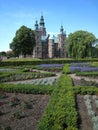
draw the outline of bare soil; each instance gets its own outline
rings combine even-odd
[[[1,126],[2,127],[6,126],[10,126],[12,130],[37,130],[37,127],[40,120],[44,112],[45,107],[46,107],[49,100],[49,95],[35,95],[31,94],[9,93],[5,93],[5,98],[4,96],[1,100],[0,98],[0,110],[2,113],[0,116],[0,130],[2,130]],[[28,105],[31,107],[24,107],[24,103],[30,104]],[[17,103],[13,105],[11,104],[13,100],[14,100],[15,103],[15,99]],[[16,117],[19,117],[18,114],[21,115],[19,119]],[[18,113],[16,116],[15,115],[15,113]]]
[[[86,106],[84,102],[83,95],[77,95],[76,97],[76,101],[78,113],[79,119],[78,120],[79,130],[93,130],[93,125],[91,119],[88,114]]]
[[[79,116],[78,120],[78,124],[79,130],[93,130],[93,124],[90,117],[89,118],[88,112],[86,106],[84,102],[84,97],[83,99],[84,95],[76,95],[76,105],[78,113],[78,118]],[[76,75],[71,75],[73,81],[73,85],[75,85],[72,87],[77,86],[81,86],[82,82],[81,77],[75,76]],[[96,109],[96,106],[92,97],[92,95],[90,95],[91,103],[93,109],[98,116],[98,109]],[[90,80],[88,79],[88,81],[92,81]]]

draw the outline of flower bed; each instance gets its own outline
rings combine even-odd
[[[0,68],[0,72],[9,72],[17,70],[17,69],[5,68]]]
[[[37,65],[37,69],[43,70],[47,71],[58,72],[62,70],[63,64],[39,64],[41,65]]]
[[[46,77],[48,78],[43,78],[33,79],[27,80],[17,81],[7,82],[7,84],[27,84],[40,85],[46,85],[44,86],[49,85],[54,85],[57,81],[58,78],[56,77]]]
[[[46,67],[50,67],[48,68],[55,67],[53,68],[58,67],[63,67],[63,64],[42,64],[38,65],[38,67],[45,68]]]
[[[2,73],[2,75],[0,75],[0,81],[3,82],[11,81],[9,82],[13,81],[24,80],[38,78],[46,77],[55,76],[55,74],[51,72],[28,72],[30,73],[26,72],[22,73],[24,72],[16,72],[14,73]]]
[[[88,71],[98,71],[98,67],[91,67],[89,63],[73,63],[71,64],[70,65],[70,71],[73,72],[81,71],[81,72],[85,71],[83,72]]]
[[[84,97],[84,101],[88,111],[88,115],[89,115],[92,121],[93,125],[93,130],[98,130],[98,111],[96,114],[95,109],[94,111],[91,103],[90,95],[85,95]],[[93,95],[92,99],[93,97],[93,102],[95,102],[96,108],[97,110],[98,106],[98,97],[96,95]]]

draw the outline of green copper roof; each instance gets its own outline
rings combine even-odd
[[[57,37],[53,35],[53,37],[54,43],[58,43],[58,37]]]
[[[49,36],[41,36],[41,40],[42,42],[46,42],[46,41],[48,37]]]

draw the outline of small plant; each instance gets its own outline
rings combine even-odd
[[[29,101],[27,102],[32,102],[31,98],[29,96],[27,100]]]
[[[4,114],[3,113],[0,109],[0,116]]]
[[[31,106],[28,102],[24,101],[21,103],[21,106],[23,109],[28,108],[26,109],[31,109],[32,108],[32,104]]]
[[[1,130],[12,130],[10,126],[1,126]]]
[[[21,112],[17,110],[15,111],[12,113],[11,112],[11,117],[17,119],[21,119],[22,117]]]
[[[4,103],[0,102],[0,106],[4,105],[2,104]]]
[[[10,106],[14,106],[19,104],[19,99],[16,97],[12,97],[10,100],[9,104]]]
[[[2,99],[4,95],[0,93],[0,99]]]
[[[0,92],[0,99],[2,99],[6,97],[6,94],[4,92]]]

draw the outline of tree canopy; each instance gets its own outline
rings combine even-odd
[[[92,57],[93,46],[94,42],[95,44],[96,38],[93,34],[86,31],[78,30],[80,31],[73,32],[75,33],[70,33],[67,39],[67,52],[69,57],[74,58],[79,58]]]
[[[29,28],[26,27],[26,26],[22,26],[19,28],[20,29],[16,31],[16,34],[12,41],[12,43],[10,43],[10,48],[12,49],[16,56],[23,55],[24,55],[24,56],[28,54],[29,55],[31,55],[33,51],[33,49],[35,45],[35,38],[34,31]]]
[[[6,56],[6,52],[2,51],[1,53],[0,51],[0,56]]]

